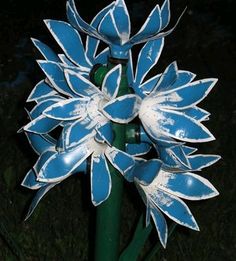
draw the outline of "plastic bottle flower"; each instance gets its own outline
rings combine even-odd
[[[162,161],[153,159],[155,160],[144,161],[140,160],[136,161],[136,166],[126,173],[125,178],[130,181],[134,181],[139,192],[147,208],[146,215],[146,225],[148,225],[150,221],[150,216],[151,216],[155,224],[161,244],[165,247],[167,242],[168,230],[166,221],[162,213],[166,215],[175,222],[179,224],[194,230],[200,230],[191,212],[185,203],[180,199],[193,200],[202,200],[214,197],[219,194],[212,184],[206,179],[200,176],[190,172],[177,172],[172,169],[163,168]]]
[[[162,7],[155,7],[138,33],[130,38],[130,19],[124,0],[117,0],[100,11],[88,25],[77,13],[74,0],[68,0],[67,5],[67,14],[70,24],[62,21],[45,20],[47,27],[63,51],[63,54],[57,54],[42,42],[32,39],[35,45],[46,59],[37,61],[47,78],[38,83],[31,93],[27,101],[36,102],[35,107],[29,112],[30,122],[23,128],[31,145],[39,157],[36,163],[23,180],[22,185],[29,188],[38,190],[27,215],[29,217],[43,196],[53,187],[68,177],[79,172],[86,172],[90,161],[91,200],[96,207],[109,197],[112,186],[110,168],[116,169],[130,182],[134,182],[147,208],[146,221],[148,225],[151,216],[155,224],[161,243],[165,248],[167,240],[167,225],[162,213],[179,224],[198,231],[198,226],[188,207],[182,200],[200,200],[215,197],[218,193],[209,181],[194,173],[216,162],[221,157],[214,155],[192,154],[197,150],[186,145],[185,142],[205,142],[213,140],[213,136],[202,123],[209,118],[209,113],[199,108],[197,104],[204,99],[218,80],[212,78],[194,81],[195,74],[187,71],[178,70],[176,62],[171,63],[162,74],[158,74],[147,80],[144,80],[148,73],[159,60],[164,44],[164,37],[173,31],[175,27],[166,32],[161,32],[168,24],[170,19],[169,0],[164,1]],[[132,144],[122,136],[122,146],[116,148],[113,142],[115,138],[113,125],[123,125],[121,132],[125,132],[124,124],[128,124],[127,128],[136,123],[129,124],[135,119],[138,124],[140,142]],[[100,89],[94,84],[91,76],[97,64],[110,64],[100,80]],[[135,74],[133,70],[131,48],[134,44],[146,42],[139,54]],[[143,160],[140,156],[145,155],[153,146],[157,151],[158,159]],[[125,95],[120,96],[121,79],[126,79],[136,94],[129,94],[128,85],[125,86]],[[59,138],[53,139],[50,133],[60,125],[61,129]],[[108,44],[108,48],[97,54],[98,47],[100,40]],[[88,33],[85,49],[78,31]],[[109,63],[109,58],[117,63],[128,62],[126,76],[124,66]]]
[[[90,25],[83,20],[78,13],[75,5],[74,0],[69,0],[67,3],[67,15],[68,19],[73,26],[79,30],[98,39],[99,39],[108,44],[110,48],[110,52],[111,56],[116,58],[123,59],[128,58],[128,54],[130,49],[133,45],[163,37],[171,33],[175,28],[179,21],[181,17],[180,17],[175,26],[171,29],[165,32],[160,32],[166,28],[169,23],[170,19],[170,5],[169,0],[165,0],[161,8],[157,4],[154,8],[149,15],[147,19],[141,28],[134,36],[130,37],[131,28],[130,21],[130,17],[124,0],[117,0],[111,4],[106,7],[105,10],[109,10],[103,17],[99,23],[94,25]]]
[[[39,61],[40,66],[44,71],[51,86],[51,90],[48,95],[37,99],[35,90],[30,96],[30,101],[34,97],[38,102],[30,113],[32,121],[23,128],[26,133],[33,147],[43,143],[44,149],[37,149],[40,155],[38,160],[33,169],[34,173],[30,171],[21,185],[35,189],[43,186],[43,191],[47,191],[56,184],[76,172],[82,163],[91,155],[91,195],[93,204],[97,205],[106,200],[110,193],[111,187],[111,182],[110,173],[106,158],[110,161],[112,165],[120,171],[125,172],[134,165],[133,157],[111,146],[113,138],[113,134],[110,120],[106,116],[107,112],[114,102],[127,108],[119,116],[118,122],[126,123],[132,120],[137,114],[137,104],[140,100],[138,96],[131,94],[116,98],[121,77],[121,66],[117,65],[107,73],[100,90],[80,74],[71,70],[65,69],[65,73],[64,82],[60,81],[51,69],[51,65],[58,65],[48,61]],[[61,134],[57,142],[50,143],[48,133],[59,125],[63,126]],[[50,186],[44,187],[47,183],[53,183]],[[40,92],[44,89],[40,88]],[[53,97],[51,94],[53,89]],[[42,191],[38,194],[42,195]]]

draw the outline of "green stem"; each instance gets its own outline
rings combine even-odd
[[[122,253],[120,257],[119,261],[133,261],[137,260],[139,255],[149,236],[152,230],[152,224],[146,227],[144,223],[145,223],[145,219],[144,215],[141,215],[140,217],[136,228],[132,239],[128,246],[125,249]]]
[[[96,224],[95,252],[95,261],[114,261],[118,260],[119,250],[120,232],[121,210],[123,187],[123,178],[121,175],[113,166],[109,165],[110,173],[111,173],[112,187],[111,193],[108,199],[103,203],[97,207]],[[113,122],[114,140],[112,145],[121,150],[125,151],[125,125],[114,123]],[[119,88],[118,96],[126,95],[129,91],[126,74],[126,66],[122,66],[122,75],[121,82]],[[108,69],[112,68],[116,64],[109,64]]]

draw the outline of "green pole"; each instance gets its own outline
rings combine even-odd
[[[111,193],[108,199],[98,207],[97,206],[96,221],[95,249],[95,261],[117,261],[119,257],[120,230],[121,210],[122,199],[123,189],[123,178],[119,172],[110,164],[109,167],[111,175],[112,184],[112,188]],[[101,68],[97,70],[94,74],[94,78],[95,84],[97,78],[97,84],[101,87],[101,75],[105,77],[104,71],[110,69],[116,65],[122,63],[122,75],[118,95],[116,96],[121,96],[129,93],[129,88],[127,80],[126,71],[126,61],[122,60],[118,60],[111,58],[107,68]],[[112,145],[121,150],[125,151],[125,125],[114,123],[113,124],[114,140]]]

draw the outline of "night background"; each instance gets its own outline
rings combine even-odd
[[[90,191],[88,175],[74,176],[64,181],[47,194],[28,221],[23,221],[30,203],[34,195],[33,191],[21,188],[20,184],[26,173],[36,161],[37,156],[30,147],[24,134],[16,134],[17,130],[28,121],[24,108],[26,99],[36,83],[45,77],[34,60],[41,57],[31,42],[30,37],[40,39],[59,52],[60,50],[42,20],[48,18],[66,21],[65,0],[18,1],[9,0],[1,3],[0,20],[0,147],[1,154],[0,161],[0,260],[91,260],[93,248],[95,210],[90,201]],[[199,145],[200,153],[218,154],[222,155],[222,160],[213,166],[202,171],[201,175],[210,180],[220,193],[218,197],[209,200],[197,202],[187,202],[199,225],[201,232],[195,232],[178,226],[168,241],[166,250],[161,248],[152,260],[171,261],[187,261],[236,260],[236,181],[235,177],[236,159],[236,142],[235,138],[236,122],[236,73],[235,69],[236,57],[235,34],[235,1],[231,0],[171,0],[172,26],[187,4],[188,9],[175,31],[165,39],[165,46],[159,63],[151,73],[160,73],[170,63],[177,59],[179,69],[188,70],[197,74],[198,79],[216,77],[219,81],[207,98],[201,103],[201,107],[211,112],[211,120],[205,124],[218,140]],[[144,205],[133,185],[125,184],[125,191],[123,203],[122,218],[121,251],[129,241],[141,211],[144,211]],[[154,6],[163,1],[151,0],[133,2],[126,0],[131,18],[133,33],[137,32]],[[89,22],[99,10],[111,2],[107,0],[93,2],[80,0],[76,2],[77,8],[84,19]],[[140,258],[141,261],[148,250],[159,240],[154,230]],[[138,52],[140,46],[134,48],[134,53]]]

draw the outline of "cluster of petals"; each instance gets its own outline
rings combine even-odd
[[[200,230],[191,212],[183,200],[201,200],[215,197],[219,193],[208,180],[192,172],[198,172],[218,161],[220,157],[216,155],[193,154],[198,150],[185,144],[187,142],[194,143],[211,141],[215,138],[203,124],[211,114],[197,106],[210,92],[217,80],[212,78],[194,81],[196,75],[188,71],[179,70],[176,62],[171,63],[163,72],[145,80],[148,73],[158,63],[164,44],[164,37],[172,32],[174,28],[162,33],[170,22],[170,9],[169,0],[165,0],[161,8],[157,4],[137,34],[130,36],[130,18],[124,0],[117,0],[100,11],[88,25],[77,12],[74,1],[70,0],[67,3],[67,16],[70,23],[53,20],[45,20],[46,26],[63,51],[63,54],[57,54],[49,47],[37,39],[31,39],[45,59],[37,61],[46,78],[39,82],[30,93],[27,102],[34,102],[35,106],[28,113],[30,122],[21,129],[25,132],[30,144],[39,157],[33,168],[29,171],[22,182],[23,186],[38,191],[30,207],[27,218],[31,215],[38,203],[47,192],[66,178],[79,172],[90,172],[91,201],[96,207],[109,197],[112,187],[109,164],[116,168],[126,180],[135,184],[146,206],[146,224],[148,225],[152,216],[161,244],[166,247],[168,231],[164,214],[177,223],[195,230]],[[116,58],[128,59],[126,79],[135,93],[118,96],[120,83],[125,74],[121,65],[116,65],[106,74],[100,89],[90,81],[90,72],[95,64],[107,64],[109,56]],[[112,123],[127,124],[137,118],[140,122],[140,142],[135,144],[126,143],[126,152],[122,151],[113,146],[114,135],[112,127]],[[135,71],[132,62],[131,47],[135,44],[146,42],[140,51]],[[158,159],[145,160],[141,157],[148,153],[152,147],[157,151]],[[109,47],[98,53],[99,41],[105,42]],[[78,30],[87,34],[85,48]],[[60,135],[56,140],[51,134],[57,128],[61,129]]]

